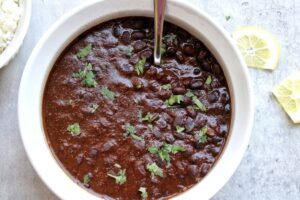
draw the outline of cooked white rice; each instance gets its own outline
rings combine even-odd
[[[13,38],[16,30],[22,13],[22,9],[19,5],[19,0],[0,0],[0,54],[2,53],[9,44]]]

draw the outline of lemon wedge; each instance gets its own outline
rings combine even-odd
[[[249,67],[253,67],[261,69],[267,69],[272,70],[276,68],[278,64],[281,50],[280,45],[277,39],[268,31],[259,27],[253,26],[244,26],[238,28],[234,30],[233,34],[233,38],[235,41],[240,51],[243,56],[246,63]]]
[[[294,123],[300,123],[300,71],[297,71],[294,73],[286,79],[281,82],[278,86],[276,86],[273,92],[278,101],[290,117]]]

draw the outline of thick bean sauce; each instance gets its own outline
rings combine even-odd
[[[231,116],[230,95],[222,69],[216,60],[203,43],[182,29],[167,22],[164,30],[162,64],[158,66],[153,64],[153,19],[147,18],[135,17],[115,20],[103,23],[85,32],[69,45],[57,60],[49,76],[44,94],[43,108],[44,126],[49,143],[57,158],[78,183],[107,199],[133,200],[138,199],[166,199],[184,191],[196,184],[209,172],[221,153],[228,135]]]

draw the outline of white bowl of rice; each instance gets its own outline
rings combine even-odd
[[[0,68],[8,64],[9,61],[15,56],[19,49],[22,44],[29,27],[31,12],[31,0],[0,0]]]

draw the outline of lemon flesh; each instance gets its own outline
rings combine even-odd
[[[280,104],[295,124],[296,123],[300,123],[300,71],[297,71],[290,76],[286,79],[282,81],[279,85],[275,87],[273,93],[277,99]]]
[[[246,63],[249,67],[253,67],[263,69],[267,69],[272,70],[276,68],[278,64],[281,50],[280,45],[277,39],[269,32],[259,27],[253,26],[244,26],[238,28],[234,30],[233,34],[233,38],[235,41]]]

